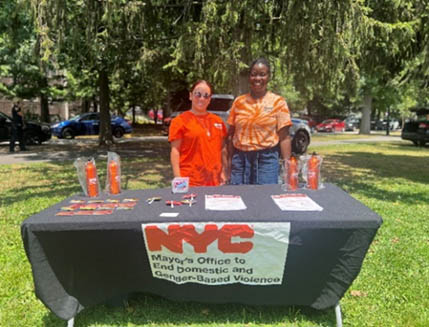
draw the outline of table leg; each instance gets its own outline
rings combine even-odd
[[[67,323],[67,327],[74,327],[74,318],[72,318],[68,320]]]
[[[343,326],[342,323],[342,318],[340,305],[338,302],[337,305],[335,307],[336,322],[336,326],[338,327],[342,327]]]

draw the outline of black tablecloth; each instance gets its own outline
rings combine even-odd
[[[307,305],[320,310],[336,305],[358,274],[368,248],[382,222],[378,215],[333,184],[325,184],[325,188],[317,191],[301,190],[322,207],[324,211],[281,211],[273,201],[270,195],[286,193],[277,185],[265,185],[206,187],[193,188],[189,191],[197,194],[197,203],[191,207],[185,206],[171,208],[165,205],[164,200],[180,200],[183,194],[172,194],[170,189],[158,189],[126,191],[117,196],[101,196],[100,199],[112,199],[137,198],[139,203],[131,210],[115,210],[111,215],[93,216],[55,216],[63,207],[69,205],[71,200],[88,199],[80,195],[76,195],[25,220],[21,225],[22,236],[27,256],[31,264],[37,297],[56,315],[66,320],[73,317],[84,308],[116,297],[134,292],[144,292],[156,294],[175,300],[191,300],[216,303],[233,303],[279,305]],[[142,231],[142,223],[179,222],[290,222],[290,238],[282,285],[260,286],[236,284],[211,286],[194,283],[178,284],[152,276]],[[206,211],[204,205],[204,194],[240,194],[248,209],[237,211]],[[146,204],[146,198],[160,195],[163,200],[150,205]],[[179,212],[179,217],[160,217],[161,212]]]

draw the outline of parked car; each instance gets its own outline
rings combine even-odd
[[[83,135],[99,135],[100,114],[92,112],[91,113],[87,113],[76,116],[71,119],[57,123],[51,126],[52,134],[60,138],[72,139],[76,136]],[[112,135],[118,138],[122,137],[126,133],[132,133],[132,128],[128,122],[123,118],[118,116],[112,115],[111,118]]]
[[[298,117],[300,118],[298,119],[302,119],[308,122],[308,126],[310,127],[311,132],[314,132],[317,125],[316,119],[315,121],[311,116],[306,115],[302,115]]]
[[[41,144],[51,138],[51,132],[49,124],[30,121],[25,121],[25,126],[23,130],[23,135],[26,144]],[[4,113],[0,112],[0,141],[9,141],[11,132],[12,118]]]
[[[290,134],[292,138],[292,152],[296,154],[301,154],[305,153],[311,140],[311,130],[308,121],[304,119],[292,118],[293,125],[290,129]],[[213,94],[210,104],[207,109],[209,111],[221,117],[226,124],[229,114],[229,110],[234,99],[233,95],[223,94]],[[178,116],[183,111],[189,110],[190,106],[190,101],[187,105],[182,105],[179,110],[174,111],[171,116],[164,119],[163,129],[165,134],[168,135],[169,127],[172,119]]]
[[[391,119],[390,121],[389,119],[389,129],[393,131],[399,129],[400,127],[399,121],[395,119]],[[376,130],[386,130],[387,126],[387,121],[386,119],[384,120],[380,120],[376,122]]]
[[[163,109],[150,109],[148,113],[148,116],[152,119],[154,123],[158,124],[162,124],[163,122]]]
[[[154,119],[144,112],[140,107],[135,107],[134,110],[135,119],[135,123],[142,124],[154,124]],[[130,122],[132,123],[133,119],[133,109],[130,109],[126,111],[125,115],[125,119]]]
[[[423,146],[427,143],[429,143],[429,119],[424,121],[412,121],[405,123],[401,133],[401,138],[405,140],[409,140],[413,142],[417,146]]]
[[[345,128],[346,131],[354,131],[360,128],[360,124],[361,120],[357,118],[351,117],[349,117],[344,120]]]
[[[345,130],[345,122],[339,119],[328,119],[317,125],[316,128],[317,132],[344,132]]]

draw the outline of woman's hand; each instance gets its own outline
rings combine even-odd
[[[279,135],[279,139],[281,156],[283,160],[287,160],[290,158],[291,154],[291,138],[289,132],[289,126],[284,126],[286,127],[281,128],[278,133]]]
[[[221,185],[223,185],[228,184],[230,180],[231,170],[231,162],[233,149],[232,142],[232,138],[235,129],[234,126],[229,126],[228,133],[224,140],[222,148],[222,169],[220,177],[220,181]]]
[[[220,176],[220,185],[224,185],[228,184],[229,180],[227,178],[225,173],[223,169],[222,170]]]

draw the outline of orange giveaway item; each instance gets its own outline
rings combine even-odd
[[[98,196],[98,187],[97,174],[96,167],[93,161],[88,161],[85,166],[86,180],[87,193],[89,197],[94,197]]]
[[[287,162],[287,185],[288,190],[296,190],[298,187],[298,162],[296,158],[292,156]]]
[[[320,161],[316,153],[313,153],[309,160],[308,161],[308,166],[307,177],[308,185],[307,185],[309,189],[317,190],[319,188],[320,162]]]
[[[120,157],[117,153],[113,152],[108,152],[107,161],[107,175],[105,189],[106,192],[113,195],[121,193],[121,172]]]
[[[110,189],[109,188],[110,194],[119,194],[120,192],[120,184],[118,168],[118,164],[113,160],[112,159],[109,163],[109,168],[108,166],[109,171],[109,175]]]

